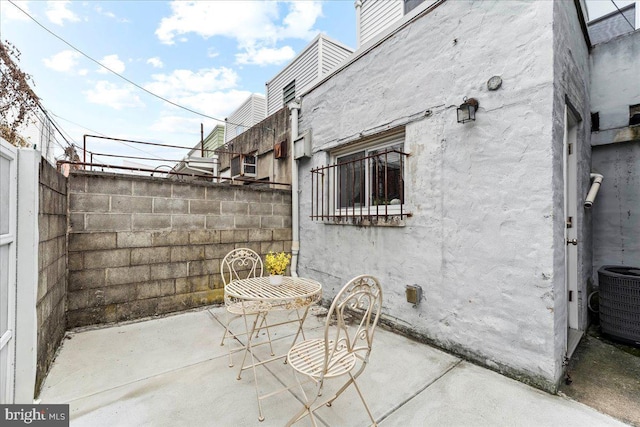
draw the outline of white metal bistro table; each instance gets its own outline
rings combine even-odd
[[[270,328],[281,325],[292,323],[298,323],[297,330],[291,346],[295,344],[298,338],[302,334],[304,339],[303,325],[311,305],[321,299],[322,293],[322,285],[318,282],[308,278],[285,276],[281,285],[271,285],[269,277],[259,277],[235,280],[227,284],[224,289],[226,302],[240,302],[243,308],[247,306],[247,313],[251,313],[248,307],[255,306],[256,302],[262,303],[266,311],[289,310],[296,311],[297,318],[266,326]],[[261,400],[272,395],[270,394],[261,396],[259,392],[256,367],[269,362],[286,357],[286,353],[264,360],[256,362],[252,349],[252,341],[258,323],[259,315],[250,325],[247,319],[247,315],[243,315],[247,340],[243,360],[238,373],[237,379],[241,378],[242,371],[246,369],[253,369],[259,412],[259,421],[265,420],[262,414]],[[248,354],[251,359],[251,364],[244,366]],[[300,309],[304,309],[304,313],[300,315]]]

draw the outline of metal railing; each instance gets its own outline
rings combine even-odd
[[[290,183],[260,180],[247,177],[230,177],[220,176],[220,156],[227,156],[231,159],[246,154],[227,150],[224,146],[213,149],[204,147],[202,142],[194,147],[167,144],[116,138],[94,135],[84,135],[82,147],[76,146],[65,152],[67,159],[57,161],[58,169],[67,168],[71,170],[82,170],[133,174],[172,179],[203,179],[216,182],[222,182],[241,181],[247,183],[254,183],[290,186]],[[97,139],[106,150],[111,152],[102,152],[92,151],[87,148],[87,142],[89,138]],[[203,159],[211,160],[211,171],[202,169],[202,166],[189,166],[193,162],[202,164]],[[137,146],[155,147],[153,153],[142,150]],[[131,150],[143,151],[147,156],[129,154]],[[169,158],[155,154],[159,151],[169,153],[167,157],[183,157],[181,158]],[[128,152],[123,149],[128,147]]]

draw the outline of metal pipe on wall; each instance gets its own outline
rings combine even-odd
[[[292,203],[292,244],[291,275],[297,278],[297,265],[299,249],[299,210],[298,167],[297,162],[294,157],[294,150],[293,143],[298,137],[298,120],[300,104],[297,100],[287,105],[291,112],[290,116],[291,124],[291,148],[290,152],[291,160],[291,181]]]
[[[593,180],[591,186],[584,203],[584,207],[588,209],[592,207],[594,201],[600,188],[601,183],[604,177],[600,174],[595,173],[591,173],[589,177]]]

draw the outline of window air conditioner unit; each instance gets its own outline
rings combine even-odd
[[[241,156],[234,157],[231,161],[231,175],[233,178],[242,177],[247,177],[252,178],[257,176],[257,159],[256,155],[239,155]]]

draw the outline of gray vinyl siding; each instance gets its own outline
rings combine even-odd
[[[229,141],[266,117],[266,103],[264,95],[252,94],[241,106],[227,117],[227,129],[225,142]],[[237,128],[241,128],[240,132]]]
[[[363,45],[392,24],[404,16],[404,4],[403,0],[391,0],[387,1],[375,0],[364,0],[361,11],[360,32],[360,43]]]

